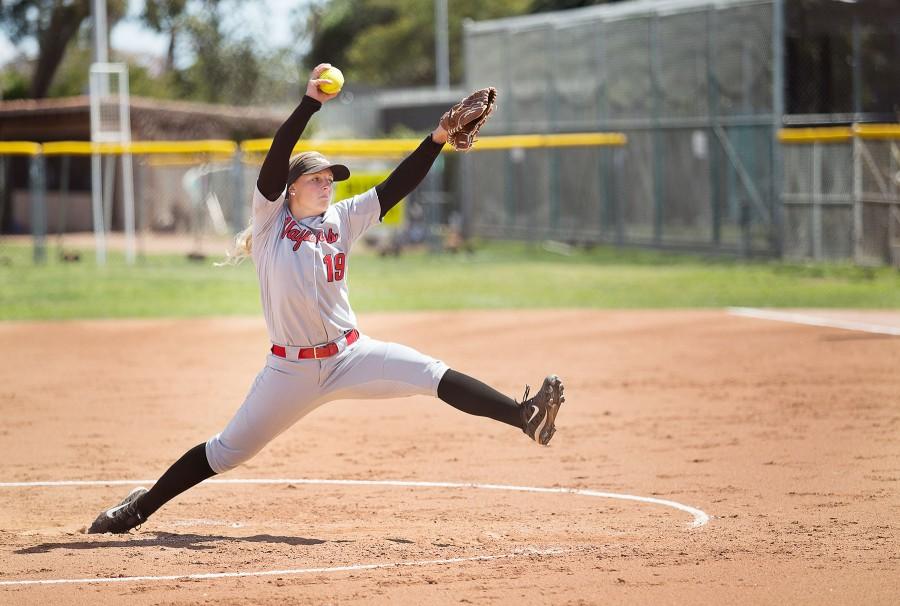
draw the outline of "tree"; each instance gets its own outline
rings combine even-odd
[[[191,66],[179,71],[176,83],[183,97],[216,103],[227,103],[245,105],[253,102],[262,73],[261,60],[252,41],[246,38],[233,40],[223,31],[221,15],[215,10],[201,16],[197,15],[187,21],[185,31],[189,38],[195,60]]]
[[[90,36],[82,34],[77,35],[69,45],[57,69],[52,82],[47,91],[47,97],[60,97],[81,95],[85,93],[89,85],[89,74],[90,66],[93,61]]]
[[[141,17],[143,22],[155,31],[169,36],[169,42],[165,67],[167,73],[173,71],[176,46],[179,34],[184,28],[187,15],[187,0],[146,0]]]
[[[618,2],[623,0],[533,0],[532,5],[529,12],[536,13],[565,10],[610,3]]]
[[[225,23],[233,8],[250,4],[244,0],[147,0],[140,19],[154,30],[170,36],[165,71],[158,75],[113,51],[113,59],[129,63],[129,79],[132,94],[162,98],[173,98],[245,105],[261,100],[269,102],[287,94],[296,95],[297,80],[289,72],[296,69],[296,61],[290,61],[284,50],[270,54],[261,52],[254,40],[237,23],[231,30]],[[40,52],[33,71],[25,61],[16,69],[6,69],[1,84],[5,98],[80,95],[86,90],[91,59],[90,0],[0,0],[0,24],[16,42],[31,37],[39,41]],[[127,0],[109,1],[108,21],[115,24],[123,15]],[[29,89],[23,92],[22,77],[32,72]]]
[[[369,28],[383,25],[393,22],[398,16],[398,10],[389,6],[379,6],[370,0],[332,0],[331,2],[310,8],[309,13],[297,13],[300,23],[300,30],[305,32],[311,39],[311,47],[304,60],[310,68],[323,62],[329,62],[339,66],[349,66],[347,51],[360,34]]]
[[[165,84],[162,91],[172,91],[178,98],[243,105],[254,102],[264,78],[264,67],[270,58],[259,51],[255,42],[242,31],[228,31],[225,25],[225,15],[241,3],[235,0],[146,0],[140,19],[153,30],[170,36],[164,73],[160,78]],[[190,63],[184,67],[176,67],[176,53],[181,53],[180,63]]]
[[[313,7],[302,26],[311,40],[311,48],[303,60],[309,68],[323,61],[335,63],[345,71],[349,79],[382,86],[430,85],[434,83],[436,70],[434,59],[435,34],[433,3],[420,0],[332,0]],[[451,0],[449,4],[449,34],[451,81],[460,81],[462,76],[462,24],[465,19],[481,20],[526,14],[533,0]]]
[[[59,66],[71,42],[90,14],[90,0],[12,0],[0,4],[0,25],[7,33],[15,44],[30,37],[36,40],[39,51],[29,88],[29,95],[33,98],[42,98],[46,96]],[[110,0],[108,4],[108,23],[113,24],[124,15],[126,0]]]
[[[28,78],[19,70],[14,68],[12,69],[6,68],[0,75],[0,90],[2,90],[2,99],[6,100],[28,98],[29,83]]]

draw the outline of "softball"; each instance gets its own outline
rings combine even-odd
[[[334,94],[340,91],[344,83],[344,77],[341,71],[336,67],[329,67],[319,75],[319,79],[324,79],[329,81],[319,85],[319,89],[326,94]]]

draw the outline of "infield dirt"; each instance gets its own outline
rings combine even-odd
[[[228,478],[388,479],[573,487],[670,499],[704,510],[712,520],[693,530],[689,514],[660,506],[570,495],[381,486],[259,485],[200,485],[163,508],[140,529],[127,536],[82,534],[97,513],[129,492],[126,486],[0,488],[0,581],[174,575],[332,567],[517,554],[508,558],[337,572],[220,579],[0,586],[0,603],[185,604],[428,603],[569,604],[620,603],[895,603],[900,590],[900,345],[897,337],[734,317],[723,311],[533,311],[363,315],[359,327],[373,338],[406,343],[515,397],[553,371],[565,380],[567,397],[552,446],[542,449],[508,426],[465,415],[433,398],[333,402],[310,414]],[[246,319],[98,321],[0,324],[0,452],[3,482],[154,479],[184,452],[224,427],[264,362],[268,344],[262,318]],[[527,550],[560,550],[554,554],[532,555]]]

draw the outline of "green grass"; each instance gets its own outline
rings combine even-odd
[[[692,308],[738,306],[801,307],[900,308],[900,272],[890,268],[864,268],[847,265],[799,265],[774,262],[750,262],[663,252],[601,248],[578,250],[566,255],[519,243],[491,243],[478,246],[474,253],[436,255],[418,251],[390,259],[359,251],[353,254],[350,275],[351,301],[358,312],[438,309],[511,308]],[[0,265],[0,316],[1,320],[230,315],[260,314],[258,289],[252,264],[248,262],[238,267],[212,267],[212,260],[193,262],[180,255],[149,255],[134,266],[126,265],[121,254],[111,253],[107,266],[98,268],[90,251],[83,251],[80,263],[63,263],[50,254],[46,265],[32,264],[30,247],[4,245],[0,250],[7,263]]]

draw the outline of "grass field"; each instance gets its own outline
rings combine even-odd
[[[735,306],[865,308],[900,308],[900,272],[891,268],[864,268],[845,265],[800,265],[766,261],[751,262],[654,251],[620,250],[605,247],[561,253],[517,243],[482,243],[471,253],[437,255],[422,251],[386,258],[360,250],[353,255],[350,276],[352,305],[358,311],[518,308],[694,308]],[[250,262],[237,267],[213,267],[213,259],[192,262],[181,255],[147,255],[134,266],[126,265],[121,253],[111,253],[108,264],[101,269],[95,265],[91,251],[83,251],[80,263],[62,263],[51,254],[45,265],[33,265],[29,247],[5,245],[1,251],[6,263],[0,265],[0,320],[229,315],[253,315],[260,312],[256,275]]]

